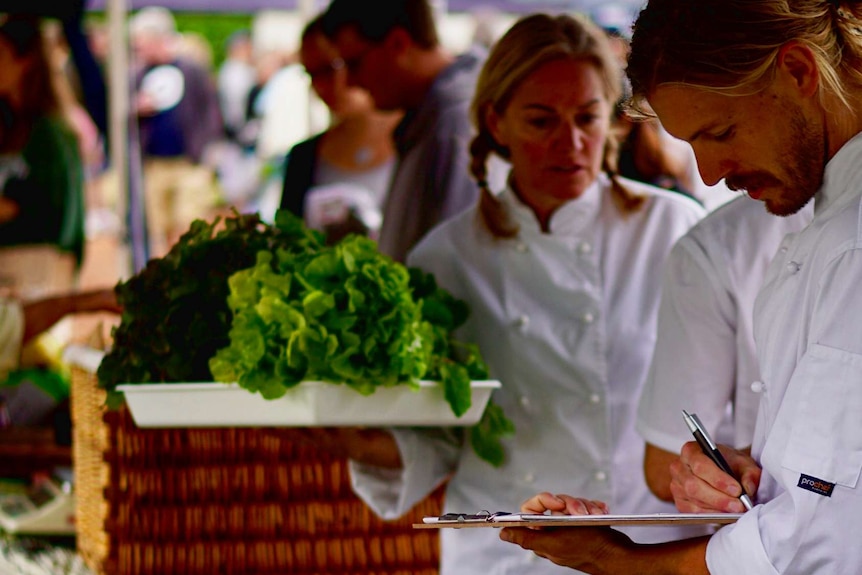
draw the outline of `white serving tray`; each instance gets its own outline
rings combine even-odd
[[[324,382],[303,382],[292,388],[281,398],[268,400],[235,384],[206,382],[202,383],[128,384],[117,385],[117,390],[123,392],[135,423],[141,428],[191,427],[397,426],[471,426],[479,421],[493,390],[502,386],[498,380],[472,381],[472,405],[461,418],[456,417],[444,397],[442,387],[436,382],[422,381],[418,390],[406,385],[379,388],[366,397],[348,386]]]

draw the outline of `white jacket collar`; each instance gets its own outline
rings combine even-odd
[[[862,133],[855,136],[845,143],[826,165],[823,181],[820,189],[815,196],[815,214],[822,217],[825,212],[832,212],[841,208],[858,197],[862,192]]]
[[[557,236],[573,236],[581,233],[598,218],[601,209],[602,195],[611,183],[609,179],[603,172],[584,192],[580,197],[570,200],[559,207],[552,215],[550,221],[550,234]],[[533,210],[519,199],[508,184],[505,189],[500,193],[499,198],[508,208],[513,219],[517,224],[522,234],[541,234],[538,220]]]

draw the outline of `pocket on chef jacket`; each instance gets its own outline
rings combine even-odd
[[[807,481],[819,489],[817,481],[855,488],[862,470],[862,355],[813,343],[799,364],[789,385],[804,385],[798,395],[788,392],[784,399],[796,398],[794,421],[782,462],[784,468],[800,473],[800,482]]]

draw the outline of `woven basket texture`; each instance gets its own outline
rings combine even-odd
[[[361,575],[434,575],[438,573],[439,547],[437,531],[411,528],[424,515],[438,515],[442,507],[442,487],[397,521],[381,521],[351,492],[346,462],[318,452],[291,438],[291,431],[255,428],[143,429],[136,427],[127,409],[106,410],[106,392],[98,387],[95,373],[72,365],[73,456],[76,494],[77,549],[91,570],[100,575]]]

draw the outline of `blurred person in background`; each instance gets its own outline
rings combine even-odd
[[[262,122],[266,111],[263,95],[269,83],[279,71],[292,64],[290,56],[280,49],[274,48],[262,52],[255,58],[254,67],[254,79],[248,93],[245,105],[243,126],[237,134],[238,141],[244,146],[251,150],[256,150]]]
[[[450,53],[440,42],[432,8],[428,0],[332,0],[324,14],[324,27],[327,37],[332,38],[346,69],[349,84],[363,88],[370,94],[377,108],[386,111],[404,111],[404,116],[394,133],[397,161],[385,203],[379,241],[380,251],[403,263],[408,251],[435,225],[474,204],[478,196],[478,187],[468,174],[468,149],[471,132],[468,110],[479,70],[488,52],[475,45],[468,51],[457,56]]]
[[[77,268],[83,259],[85,210],[83,185],[84,177],[77,127],[67,112],[71,106],[63,106],[56,82],[63,80],[56,75],[62,73],[51,64],[42,33],[40,19],[24,15],[0,15],[0,102],[0,229],[0,246],[48,246],[57,252],[59,258],[70,263],[67,269]]]
[[[106,161],[108,134],[107,90],[104,72],[102,68],[106,57],[107,46],[100,46],[100,36],[107,45],[107,30],[102,30],[101,35],[96,32],[98,25],[83,21],[88,0],[69,0],[70,10],[60,21],[60,30],[57,34],[64,58],[63,65],[76,98],[87,112],[98,130],[102,148],[103,168]]]
[[[0,334],[0,371],[5,384],[10,372],[21,367],[41,368],[46,360],[32,346],[64,317],[79,312],[118,310],[112,288],[75,293],[77,273],[84,255],[84,181],[80,141],[76,133],[75,117],[67,112],[80,105],[70,100],[72,91],[60,92],[59,87],[68,80],[54,59],[56,45],[49,45],[43,35],[42,20],[33,16],[0,14],[0,181]],[[4,390],[11,412],[18,411],[14,404],[33,405],[41,395],[38,386],[19,386],[14,391]],[[32,423],[26,419],[14,423]]]
[[[136,92],[134,106],[139,118],[147,228],[150,257],[162,257],[196,218],[209,217],[222,200],[214,170],[203,162],[208,147],[223,137],[224,131],[215,83],[210,70],[191,58],[180,55],[180,39],[172,13],[163,7],[145,7],[130,18],[129,29],[134,51],[135,79]]]
[[[310,81],[299,62],[298,50],[288,50],[278,47],[271,47],[263,50],[255,57],[256,81],[249,94],[246,111],[246,122],[238,136],[238,140],[248,153],[245,157],[249,165],[244,173],[256,175],[246,180],[251,186],[246,203],[247,211],[258,212],[264,221],[272,222],[281,200],[286,156],[294,145],[309,137],[312,125],[325,125],[327,112],[324,105],[313,98]]]
[[[312,89],[330,110],[332,122],[328,128],[293,147],[287,157],[280,206],[303,218],[310,227],[324,231],[328,242],[335,243],[350,231],[377,237],[382,219],[382,210],[395,162],[395,150],[391,133],[401,118],[400,112],[382,112],[377,110],[367,91],[347,84],[347,71],[333,44],[324,35],[321,15],[307,23],[301,35],[300,60],[311,81]]]
[[[634,429],[634,413],[653,350],[663,266],[674,242],[701,219],[705,211],[688,197],[615,176],[616,149],[610,122],[620,89],[620,68],[602,31],[582,16],[536,14],[522,17],[495,43],[479,77],[471,114],[476,133],[470,147],[470,173],[483,189],[476,205],[432,229],[409,253],[406,263],[433,274],[440,286],[468,304],[470,316],[457,333],[458,340],[477,344],[493,378],[503,383],[492,399],[515,425],[514,434],[501,439],[506,461],[497,469],[476,455],[463,428],[434,429],[318,430],[313,440],[349,455],[353,490],[384,519],[399,518],[445,481],[444,512],[509,511],[541,486],[551,490],[577,489],[608,502],[617,513],[668,513],[674,509],[649,492],[642,472],[643,442]],[[441,531],[441,575],[485,574],[562,574],[568,571],[501,543],[496,529],[445,529]],[[624,530],[642,542],[671,539],[699,533],[682,528],[636,527]],[[510,168],[507,184],[495,192],[486,181],[490,157],[500,156]]]
[[[212,75],[213,65],[213,52],[208,40],[201,33],[189,31],[178,34],[177,50],[176,54],[177,58],[191,60],[207,71]]]
[[[632,10],[614,2],[602,2],[593,9],[590,14],[591,19],[604,30],[608,37],[615,55],[624,68],[627,59],[634,15]]]
[[[507,27],[508,16],[503,12],[497,8],[490,5],[482,5],[471,11],[471,15],[474,25],[472,38],[471,42],[482,47],[486,50],[490,50],[496,41]]]
[[[104,147],[100,130],[79,97],[79,91],[76,91],[77,77],[74,63],[71,59],[69,47],[58,23],[48,22],[43,28],[49,60],[55,79],[54,84],[61,109],[70,122],[78,139],[79,148],[87,175],[95,175],[105,163]]]
[[[80,83],[75,63],[72,59],[70,48],[64,33],[65,26],[61,28],[59,23],[52,21],[45,23],[43,29],[50,64],[53,68],[54,84],[60,108],[76,135],[83,169],[85,196],[85,204],[87,216],[86,225],[91,225],[91,214],[97,213],[104,214],[102,210],[103,202],[98,184],[98,177],[106,167],[106,152],[103,134],[79,95],[82,90],[76,88]]]
[[[219,68],[217,76],[217,85],[222,115],[224,121],[225,133],[229,140],[236,141],[237,135],[245,124],[248,99],[252,88],[255,84],[256,74],[253,58],[253,47],[251,35],[248,30],[243,29],[235,32],[229,36],[225,43],[225,59]]]
[[[298,50],[286,50],[282,48],[273,47],[261,54],[257,59],[259,75],[258,85],[253,90],[249,105],[253,116],[259,119],[257,132],[255,136],[255,151],[262,161],[275,166],[281,166],[285,156],[292,146],[306,138],[312,133],[311,126],[315,124],[313,116],[323,105],[316,106],[311,90],[310,82],[299,61]],[[278,182],[280,188],[281,178]]]
[[[242,212],[252,210],[251,203],[261,183],[261,162],[255,153],[257,127],[249,122],[246,115],[251,95],[257,80],[257,71],[254,64],[252,39],[248,30],[242,29],[231,34],[225,42],[225,58],[217,72],[217,88],[220,107],[224,123],[224,134],[219,142],[212,146],[206,162],[214,168],[225,203]]]

